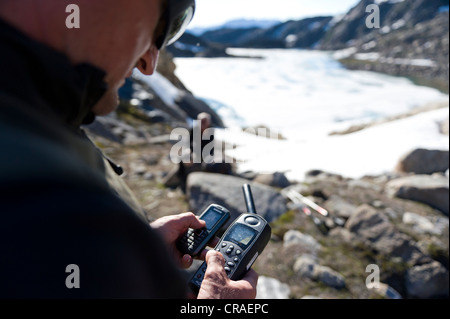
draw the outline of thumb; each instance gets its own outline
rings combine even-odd
[[[210,250],[206,255],[205,260],[207,264],[208,268],[216,267],[220,267],[221,270],[225,270],[223,268],[225,263],[225,259],[221,253],[215,250]]]
[[[224,269],[225,259],[221,253],[217,251],[213,250],[210,250],[206,255],[205,262],[206,260],[207,268],[205,276],[206,277],[213,277],[215,281],[226,281],[228,278]]]
[[[225,259],[220,252],[214,250],[210,250],[206,255],[205,261],[207,266],[204,278],[198,295],[198,299],[220,299],[227,290],[229,283],[229,279],[226,274],[224,267]]]

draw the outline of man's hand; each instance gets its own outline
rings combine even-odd
[[[172,254],[181,267],[185,269],[189,268],[193,262],[193,258],[189,255],[183,255],[176,247],[176,240],[190,228],[194,229],[198,229],[206,227],[205,221],[201,220],[193,213],[185,213],[183,214],[163,217],[150,224],[150,226],[161,234],[166,243],[167,243]],[[208,244],[213,247],[218,243],[219,239],[215,238]],[[197,258],[204,260],[207,252],[205,249]]]
[[[207,253],[206,258],[207,268],[197,299],[255,299],[256,295],[256,288],[258,280],[258,274],[252,269],[250,269],[242,280],[237,281],[233,281],[229,279],[224,269],[225,260],[221,253],[214,250],[212,250]]]

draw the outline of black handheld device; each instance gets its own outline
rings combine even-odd
[[[214,250],[220,251],[225,258],[225,263],[224,268],[228,276],[232,280],[240,280],[252,266],[258,257],[264,250],[271,237],[271,228],[267,221],[256,213],[250,186],[246,184],[243,189],[248,212],[239,216],[226,231]],[[207,268],[206,262],[204,262],[195,273],[189,282],[189,286],[193,292],[198,293]]]
[[[225,208],[216,204],[212,204],[198,217],[206,222],[206,228],[198,229],[196,230],[190,229],[181,237],[177,240],[177,247],[182,253],[191,255],[192,256],[197,256],[206,247],[208,243],[229,219],[231,216],[230,212]]]

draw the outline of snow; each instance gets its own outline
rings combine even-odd
[[[416,59],[396,58],[387,58],[383,57],[379,59],[379,61],[384,63],[402,65],[410,65],[414,66],[431,67],[437,67],[438,65],[433,60],[427,59]]]
[[[236,157],[239,161],[240,172],[250,170],[264,172],[284,171],[289,179],[298,181],[302,180],[306,172],[312,169],[319,169],[353,178],[357,178],[367,175],[377,175],[392,171],[400,157],[406,153],[416,148],[422,148],[448,150],[449,137],[439,133],[438,127],[436,123],[449,116],[449,109],[441,109],[373,127],[349,135],[312,138],[304,141],[286,141],[270,140],[238,132],[229,132],[225,130],[218,132],[218,138],[237,145],[237,149],[228,151],[229,155]]]
[[[238,169],[269,172],[284,171],[290,179],[302,180],[305,172],[312,169],[320,169],[355,178],[368,174],[380,174],[392,170],[401,156],[417,147],[448,150],[449,137],[440,134],[437,123],[449,117],[448,108],[420,114],[412,117],[380,125],[352,134],[340,136],[329,136],[330,132],[346,129],[352,125],[371,122],[404,113],[431,102],[448,101],[448,96],[430,88],[418,86],[406,79],[369,72],[347,70],[332,58],[332,53],[294,50],[238,50],[234,53],[266,57],[263,59],[176,59],[177,75],[197,97],[201,97],[208,101],[215,101],[212,105],[232,129],[218,132],[218,137],[240,146],[227,152],[241,161]],[[264,125],[279,132],[286,140],[270,140],[243,133],[236,127]]]
[[[428,59],[415,59],[383,57],[379,52],[368,52],[364,53],[357,53],[352,57],[358,60],[374,62],[378,61],[382,63],[400,65],[406,65],[435,68],[439,66],[437,64],[435,61]]]

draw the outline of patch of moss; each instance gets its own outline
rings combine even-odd
[[[277,219],[271,222],[270,225],[272,229],[272,233],[280,238],[283,238],[284,234],[289,230],[289,224],[293,222],[295,217],[296,212],[292,210],[288,210],[285,214],[282,215]]]

